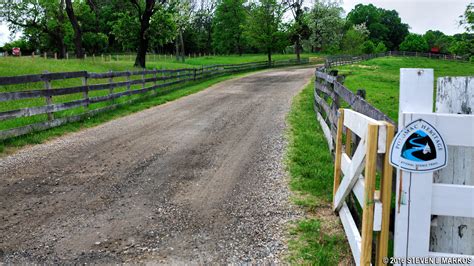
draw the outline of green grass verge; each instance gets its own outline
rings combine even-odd
[[[290,230],[289,253],[288,259],[291,264],[333,265],[350,260],[350,251],[338,219],[333,213],[331,207],[331,202],[333,182],[333,162],[329,152],[327,143],[320,127],[315,118],[313,107],[313,95],[314,79],[300,94],[295,97],[287,119],[289,124],[287,135],[289,142],[286,157],[286,165],[291,177],[290,186],[295,195],[293,201],[297,204],[305,208],[309,217],[295,223]]]
[[[75,59],[63,60],[46,59],[39,57],[32,58],[30,57],[8,57],[0,58],[0,76],[10,76],[30,74],[40,74],[45,71],[54,72],[81,71],[99,72],[118,71],[133,69],[134,56],[122,55],[117,56],[112,56],[111,62],[108,56],[104,56],[104,60],[98,55],[94,59],[90,56],[84,60]],[[254,62],[268,60],[265,54],[250,54],[240,56],[236,55],[220,56],[206,56],[191,58],[186,58],[184,63],[176,61],[174,57],[167,56],[167,58],[150,55],[147,56],[147,68],[151,69],[155,68],[160,69],[171,69],[195,67],[199,67],[203,65],[226,64],[234,64]],[[282,60],[295,59],[295,54],[274,54],[271,60]],[[302,54],[300,58],[321,57],[317,54]]]
[[[397,121],[398,117],[399,90],[400,68],[430,68],[434,69],[435,78],[445,76],[468,76],[474,74],[474,63],[469,62],[447,61],[435,59],[407,57],[383,57],[362,62],[357,64],[337,67],[339,74],[346,75],[344,85],[351,90],[355,92],[357,89],[364,88],[367,93],[366,100],[379,109],[395,121]]]
[[[175,88],[159,91],[157,96],[152,96],[144,97],[131,104],[124,105],[110,111],[105,112],[81,121],[67,124],[47,130],[35,132],[21,136],[0,141],[0,156],[4,156],[26,145],[33,144],[39,144],[51,139],[68,133],[95,126],[104,122],[158,105],[198,92],[203,90],[216,83],[226,80],[246,75],[248,75],[250,72],[236,74],[223,76],[203,81],[190,82]]]

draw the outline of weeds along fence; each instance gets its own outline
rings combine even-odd
[[[331,56],[326,59],[325,66],[326,69],[329,69],[335,66],[339,66],[343,65],[352,64],[371,59],[381,57],[391,56],[410,57],[421,57],[435,59],[445,60],[466,61],[470,61],[468,56],[451,55],[441,54],[425,53],[417,52],[395,51],[388,51],[383,53],[370,54],[358,55],[357,56],[351,55],[347,55]]]
[[[239,64],[213,65],[196,68],[188,68],[169,70],[148,70],[96,73],[84,71],[56,73],[48,73],[7,77],[0,77],[0,140],[23,135],[35,131],[43,130],[55,127],[71,122],[75,122],[83,119],[147,97],[162,95],[177,89],[185,82],[194,81],[240,72],[272,67],[308,64],[309,60],[305,59],[300,61],[292,60],[274,61],[269,65],[267,61]]]

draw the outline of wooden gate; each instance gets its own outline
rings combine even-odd
[[[465,77],[459,78],[442,78],[438,80],[438,86],[436,106],[437,113],[433,113],[433,92],[434,74],[432,69],[401,69],[400,80],[399,130],[416,120],[422,119],[434,126],[444,140],[448,148],[448,159],[446,168],[434,172],[416,173],[407,172],[401,170],[397,171],[397,186],[395,231],[394,240],[394,257],[403,259],[407,262],[399,264],[411,264],[407,259],[423,258],[435,260],[428,261],[438,264],[452,263],[452,258],[461,259],[462,264],[474,264],[474,129],[474,117],[472,113],[474,105],[474,78]]]
[[[394,133],[394,126],[382,121],[378,121],[349,109],[340,109],[339,114],[337,132],[335,160],[333,203],[334,210],[338,212],[349,242],[355,262],[359,265],[369,265],[372,261],[372,247],[374,232],[376,232],[376,259],[377,265],[381,265],[383,259],[387,257],[389,233],[390,207],[393,169],[389,163],[388,150],[392,141]],[[346,201],[352,191],[362,209],[361,234],[354,220]],[[382,171],[380,182],[380,190],[376,190],[377,168],[377,157],[382,157],[379,167]],[[352,142],[353,134],[361,139],[352,156]],[[345,130],[345,146],[343,150],[343,134]]]

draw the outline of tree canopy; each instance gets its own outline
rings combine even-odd
[[[178,60],[184,60],[186,55],[200,53],[238,54],[259,52],[267,54],[270,61],[274,52],[293,52],[298,60],[302,51],[355,54],[399,50],[427,52],[434,48],[439,48],[439,52],[461,55],[474,55],[474,4],[470,3],[459,17],[459,24],[465,29],[465,33],[449,36],[437,30],[430,30],[422,35],[409,34],[409,26],[403,22],[395,10],[387,10],[371,4],[358,4],[346,16],[339,0],[332,0],[185,0],[24,0],[22,1],[4,1],[0,3],[0,21],[8,26],[12,34],[21,33],[21,39],[4,45],[2,50],[8,52],[14,47],[20,47],[23,53],[38,52],[56,53],[59,58],[64,58],[67,52],[81,59],[83,54],[134,52],[136,56],[135,65],[139,67],[146,67],[146,52],[173,53]]]

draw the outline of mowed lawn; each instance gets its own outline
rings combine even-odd
[[[40,74],[45,71],[54,72],[81,71],[99,72],[133,70],[134,56],[126,55],[112,55],[112,57],[105,55],[104,57],[98,56],[93,57],[89,56],[84,60],[76,59],[62,60],[46,59],[36,56],[34,59],[28,56],[19,58],[13,57],[0,58],[0,76],[11,76],[29,74]],[[175,57],[160,55],[147,55],[147,69],[167,69],[190,68],[218,64],[234,64],[254,62],[267,60],[267,56],[263,54],[250,54],[240,56],[236,55],[222,56],[216,56],[186,57],[184,63],[176,61]],[[276,54],[272,56],[272,60],[281,60],[296,59],[295,54]],[[302,54],[300,58],[319,57],[317,54]]]
[[[400,68],[430,68],[434,69],[435,79],[435,85],[437,77],[452,76],[474,76],[474,63],[467,62],[447,61],[434,59],[406,57],[387,57],[383,58],[378,58],[352,65],[337,67],[339,73],[346,76],[344,84],[346,87],[355,92],[356,90],[362,88],[367,91],[366,100],[396,121],[398,117],[398,104],[399,90]]]

